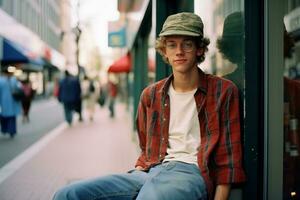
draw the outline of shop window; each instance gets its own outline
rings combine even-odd
[[[289,9],[286,14],[284,20],[284,33],[283,37],[284,43],[284,59],[285,63],[284,70],[284,83],[283,81],[284,89],[284,133],[283,166],[283,199],[300,199],[300,134],[299,128],[300,118],[300,42],[300,26],[299,22],[300,16],[300,8],[299,1],[288,1],[289,5]]]

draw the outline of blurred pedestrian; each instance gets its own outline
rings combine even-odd
[[[82,99],[81,94],[77,99],[75,105],[75,112],[78,113],[79,117],[79,121],[81,122],[83,121],[82,112]],[[79,83],[80,84],[79,80],[77,79]]]
[[[101,108],[102,107],[105,105],[106,99],[107,94],[106,87],[100,83],[99,89],[98,102]]]
[[[21,111],[21,103],[20,99],[15,99],[12,94],[14,90],[18,90],[21,91],[21,84],[13,75],[9,70],[9,66],[2,66],[2,74],[0,77],[0,97],[1,119],[1,132],[4,134],[9,134],[12,139],[17,133],[17,125],[16,120]]]
[[[53,89],[52,93],[54,97],[58,98],[59,92],[59,79],[60,78],[56,77],[54,79],[53,85]]]
[[[117,95],[118,90],[117,88],[117,84],[111,80],[109,80],[108,83],[108,91],[109,99],[109,103],[108,107],[110,112],[110,117],[113,118],[114,118],[115,114],[115,103]]]
[[[80,98],[81,100],[81,87],[78,78],[74,77],[66,70],[65,73],[65,77],[60,81],[59,85],[58,100],[63,104],[64,108],[65,118],[67,122],[71,125],[73,120],[73,112],[78,110],[78,103]]]
[[[24,123],[29,122],[29,113],[31,105],[31,103],[33,99],[35,94],[35,90],[33,90],[31,82],[27,79],[23,81],[22,82],[22,89],[24,92],[24,96],[21,101],[22,105],[23,115],[22,122]]]
[[[82,84],[82,89],[84,104],[87,111],[88,115],[90,121],[93,121],[94,117],[96,102],[97,104],[98,94],[96,90],[95,82],[87,77],[86,76]]]

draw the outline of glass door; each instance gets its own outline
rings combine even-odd
[[[292,1],[290,0],[285,2],[283,40],[283,55],[284,61],[283,74],[283,81],[284,91],[283,95],[284,105],[284,116],[283,123],[284,137],[283,160],[283,199],[300,199],[300,139],[299,123],[300,121],[300,26],[299,22],[300,16],[300,1]]]

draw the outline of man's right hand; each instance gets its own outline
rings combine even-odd
[[[135,166],[137,167],[134,169],[139,170],[141,171],[145,169],[144,168],[140,166]]]

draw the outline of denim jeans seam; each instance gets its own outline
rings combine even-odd
[[[103,195],[103,194],[92,199],[90,200],[100,200],[102,198],[106,198],[118,196],[125,196],[125,195],[127,196],[132,195],[133,197],[135,193],[137,196],[138,192],[135,192],[137,193],[130,191],[126,192],[122,191],[124,192],[112,192],[108,194]]]

